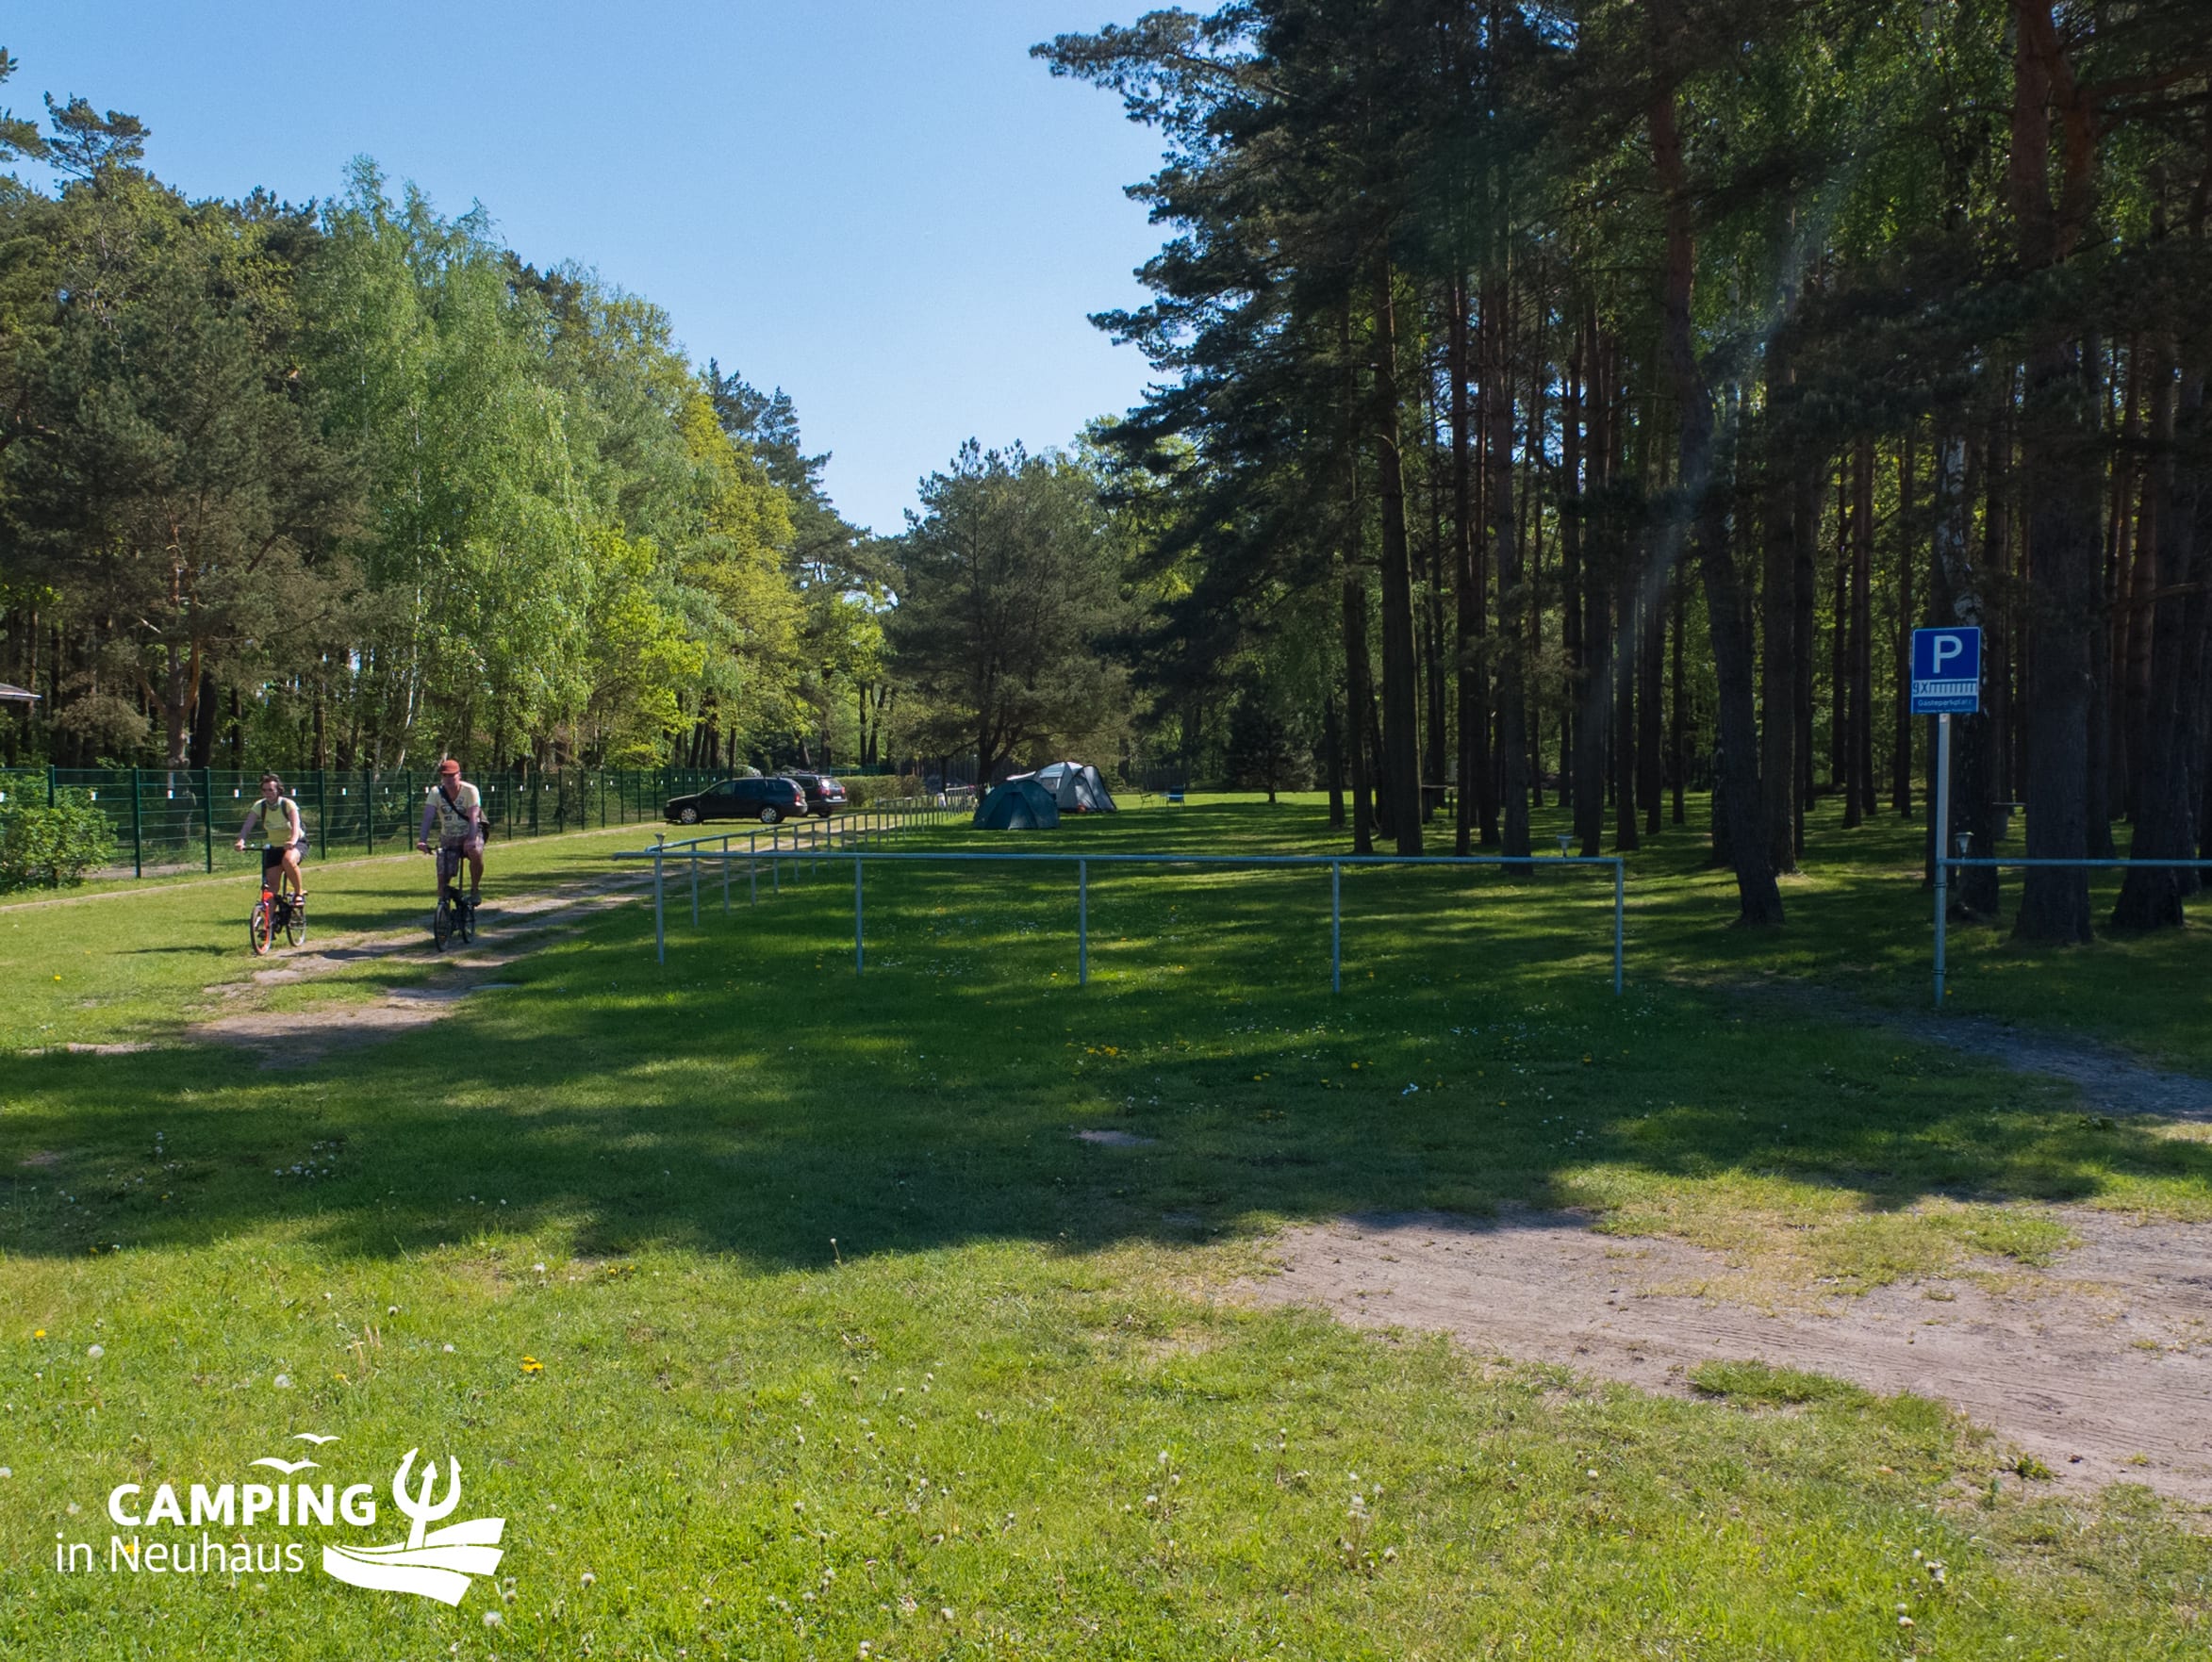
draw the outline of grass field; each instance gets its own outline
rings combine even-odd
[[[851,973],[850,866],[830,865],[729,918],[671,906],[669,963],[653,965],[650,912],[631,905],[518,963],[437,1027],[290,1070],[187,1039],[206,990],[243,979],[246,883],[0,911],[0,1643],[22,1656],[1462,1657],[2203,1657],[2212,1607],[2205,1539],[2142,1489],[2061,1505],[1943,1409],[1740,1365],[1709,1372],[1706,1401],[1661,1399],[1219,1296],[1263,1265],[1271,1226],[1345,1211],[1585,1205],[1617,1230],[1674,1235],[1726,1251],[1748,1298],[1783,1301],[1977,1261],[2044,1263],[2068,1239],[2054,1201],[2212,1219],[2212,1144],[2162,1123],[2087,1117],[2072,1095],[1840,1014],[1924,1001],[1927,928],[1910,829],[1823,826],[1780,941],[1727,932],[1729,891],[1681,831],[1631,860],[1627,996],[1609,992],[1609,885],[1593,874],[1347,873],[1345,993],[1330,996],[1325,874],[1092,875],[1090,987],[1076,990],[1071,879],[1034,869],[877,867],[867,879],[868,973]],[[258,1480],[249,1459],[313,1454],[324,1481],[371,1484],[387,1504],[363,1543],[400,1539],[388,1483],[409,1448],[464,1468],[460,1517],[504,1517],[504,1562],[456,1608],[301,1574],[110,1571],[109,1489]],[[2203,930],[2032,956],[1985,930],[1954,936],[1955,1007],[2124,1042],[2175,1064],[2204,1065]],[[1316,804],[1142,811],[992,847],[1329,850]],[[427,861],[311,871],[318,930],[402,928],[424,913]],[[605,872],[631,831],[501,848],[490,891]],[[304,1008],[436,973],[409,958],[267,994]],[[93,1544],[95,1572],[57,1572],[55,1541]],[[73,1055],[60,1046],[151,1041],[155,1051]]]

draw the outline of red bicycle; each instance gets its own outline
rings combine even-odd
[[[283,886],[281,877],[272,878],[272,874],[283,872],[282,848],[272,845],[264,847],[260,892],[249,919],[249,941],[255,956],[266,955],[272,946],[276,934],[281,931],[293,947],[304,944],[306,924],[305,897]]]

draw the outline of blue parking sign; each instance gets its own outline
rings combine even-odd
[[[1978,627],[1916,628],[1911,638],[1910,708],[1913,715],[1975,714],[1979,709],[1982,632]]]

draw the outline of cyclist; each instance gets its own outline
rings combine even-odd
[[[431,835],[435,825],[438,832],[438,847],[454,849],[468,857],[471,880],[468,904],[472,908],[479,902],[483,870],[484,829],[480,792],[476,786],[462,780],[459,762],[449,757],[439,765],[438,781],[426,795],[418,846],[421,852],[434,852]]]
[[[234,847],[240,850],[246,849],[248,837],[259,829],[266,844],[263,852],[264,873],[272,864],[282,863],[277,887],[288,887],[294,898],[305,898],[300,862],[308,846],[297,800],[285,794],[280,780],[272,773],[264,773],[259,780],[260,798],[250,809]]]

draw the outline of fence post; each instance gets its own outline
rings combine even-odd
[[[780,849],[781,827],[771,827],[771,894],[780,896],[780,873],[782,862],[775,857]]]
[[[132,769],[133,807],[132,824],[134,847],[134,878],[143,878],[142,845],[142,816],[140,769],[135,765]]]
[[[46,768],[47,801],[46,806],[50,810],[56,806],[57,798],[56,767],[50,763]]]
[[[695,930],[699,925],[699,851],[695,840],[690,845],[688,851],[690,869],[691,909],[691,920]]]
[[[1078,859],[1079,888],[1079,988],[1087,986],[1087,861]]]
[[[663,851],[667,838],[664,831],[656,834],[653,864],[655,936],[656,944],[656,963],[665,963],[665,940],[663,915]]]
[[[750,832],[749,837],[749,904],[757,905],[757,832]]]
[[[212,813],[213,805],[212,768],[201,769],[203,776],[203,812],[205,853],[205,868],[208,873],[212,873],[213,838],[212,833]]]
[[[1618,997],[1623,990],[1623,972],[1625,920],[1625,861],[1614,859],[1614,930],[1613,951],[1613,990]]]
[[[722,858],[721,864],[722,885],[722,909],[726,917],[730,909],[730,885],[729,854],[731,838],[725,834],[722,843]]]
[[[1341,863],[1332,861],[1330,868],[1331,874],[1331,993],[1341,993]]]
[[[854,961],[856,978],[863,973],[864,953],[863,937],[864,897],[862,859],[856,854],[853,861],[854,942]]]
[[[322,848],[322,859],[328,860],[328,844],[329,823],[327,812],[327,770],[317,769],[317,782],[318,822],[316,835],[316,845]]]

